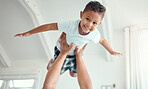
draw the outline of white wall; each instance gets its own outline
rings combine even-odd
[[[109,1],[109,7],[111,14],[111,21],[113,33],[112,32],[113,36],[113,40],[112,38],[114,44],[114,48],[118,49],[122,49],[123,51],[123,29],[128,26],[135,25],[140,25],[148,23],[148,10],[147,12],[148,4],[147,6],[148,1],[146,0],[113,0]],[[121,45],[118,44],[121,43]]]

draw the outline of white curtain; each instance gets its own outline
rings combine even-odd
[[[140,33],[137,27],[135,26],[130,26],[132,27],[128,27],[124,29],[125,47],[125,51],[126,67],[126,79],[127,89],[145,89],[144,77],[143,72],[142,56],[142,53],[140,49],[142,44],[141,41]]]

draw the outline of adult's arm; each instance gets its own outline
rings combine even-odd
[[[63,34],[61,35],[59,43],[60,43],[61,47],[60,49],[61,49],[59,56],[57,58],[50,68],[46,76],[45,81],[43,87],[43,89],[55,89],[56,87],[57,82],[59,78],[61,69],[65,59],[67,55],[71,50],[74,45],[73,43],[69,46],[67,45],[66,40],[66,34],[65,33],[61,33]]]
[[[82,53],[84,50],[87,44],[81,49],[79,49],[78,45],[75,50],[76,59],[77,69],[77,75],[78,81],[80,88],[81,89],[92,89],[92,83],[89,75],[84,63],[81,54],[82,56]]]

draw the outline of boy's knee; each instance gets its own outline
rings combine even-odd
[[[77,77],[77,73],[70,72],[71,77]]]

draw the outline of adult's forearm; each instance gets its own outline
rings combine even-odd
[[[92,89],[92,85],[91,80],[86,68],[82,58],[81,55],[80,55],[76,56],[77,72],[77,76],[79,84],[81,89]]]
[[[63,64],[66,57],[66,54],[59,54],[59,55],[55,61],[50,68],[46,76],[46,78],[44,84],[43,89],[46,89],[47,86],[53,86],[55,88],[60,75],[60,72]]]

